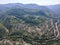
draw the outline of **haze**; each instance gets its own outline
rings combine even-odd
[[[11,3],[18,3],[29,4],[31,3],[32,4],[44,5],[51,5],[60,4],[60,0],[0,0],[0,4],[4,4]]]

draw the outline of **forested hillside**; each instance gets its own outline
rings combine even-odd
[[[48,8],[44,6],[41,6],[33,4],[26,4],[28,5],[20,4],[7,4],[3,5],[0,5],[0,45],[59,45],[60,43],[60,19],[59,21],[60,18],[52,11]],[[35,7],[32,7],[33,6]]]

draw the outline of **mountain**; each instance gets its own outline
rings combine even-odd
[[[16,3],[12,3],[10,4],[0,4],[0,11],[9,9],[14,8],[26,9],[35,9],[39,10],[43,9],[44,10],[48,10],[48,8],[44,6],[42,6],[35,4],[26,4]]]
[[[13,3],[9,4],[0,4],[0,45],[49,45],[60,44],[59,42],[60,42],[59,38],[60,40],[60,33],[59,35],[60,31],[59,32],[60,29],[60,21],[57,17],[57,16],[54,11],[53,11],[47,7],[46,6],[42,6],[35,4],[26,4],[16,3]]]
[[[58,5],[49,5],[48,8],[55,12],[60,18],[60,4],[56,4]]]
[[[26,4],[16,3],[12,3],[10,4],[0,4],[0,8],[10,8],[14,7],[12,8],[17,7],[23,8],[34,9],[38,9],[42,7],[44,7],[36,4]]]
[[[43,15],[49,17],[50,16],[50,17],[53,17],[55,15],[55,13],[45,6],[41,6],[36,4],[21,4],[22,3],[0,4],[0,14],[1,12],[4,13],[4,12],[7,12],[11,14],[10,12],[15,11],[17,12],[17,11],[22,12],[21,14],[26,13],[26,14],[35,15],[37,14],[37,15],[41,15],[41,16]],[[15,13],[15,15],[17,14]],[[17,10],[17,11],[16,10]],[[21,10],[21,11],[20,10]],[[5,13],[6,14],[6,13]],[[40,14],[39,14],[40,13]]]

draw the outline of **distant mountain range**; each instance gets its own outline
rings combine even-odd
[[[44,6],[40,6],[36,4],[25,4],[17,3],[13,3],[11,4],[0,4],[0,11],[12,8],[17,8],[24,9],[28,8],[26,9],[38,9],[38,10],[42,8],[47,8]]]
[[[8,10],[16,8],[24,9],[24,10],[29,12],[30,10],[30,12],[34,12],[42,10],[44,12],[49,12],[50,14],[49,13],[50,17],[52,15],[58,16],[54,13],[56,13],[55,8],[54,11],[52,10],[54,6],[55,5],[51,6],[42,6],[35,4],[27,4],[15,3],[11,3],[9,4],[0,4],[0,12],[6,12]],[[32,10],[33,10],[34,11],[32,11]]]
[[[60,4],[56,4],[58,5],[49,5],[48,8],[55,12],[59,17],[60,15]]]
[[[36,4],[27,4],[15,3],[11,3],[9,4],[0,4],[0,12],[2,12],[3,10],[3,12],[11,9],[14,8],[26,9],[30,9],[34,10],[34,9],[39,11],[40,10],[48,10],[52,13],[56,13],[54,14],[59,15],[60,13],[60,4],[54,5],[45,6],[41,6]]]
[[[9,8],[17,6],[21,8],[25,8],[36,9],[40,9],[38,8],[43,7],[36,4],[26,4],[16,3],[12,3],[10,4],[0,4],[0,7],[11,7]]]

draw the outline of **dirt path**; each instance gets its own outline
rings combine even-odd
[[[54,26],[54,24],[53,24],[53,20],[51,20],[51,23],[54,29],[54,34],[57,37],[50,39],[46,41],[51,41],[51,40],[54,40],[57,39],[59,37],[59,29],[58,29],[58,25],[57,25],[59,23],[59,21],[55,22],[55,26]],[[58,33],[56,34],[56,33]],[[55,28],[54,27],[55,27]]]

